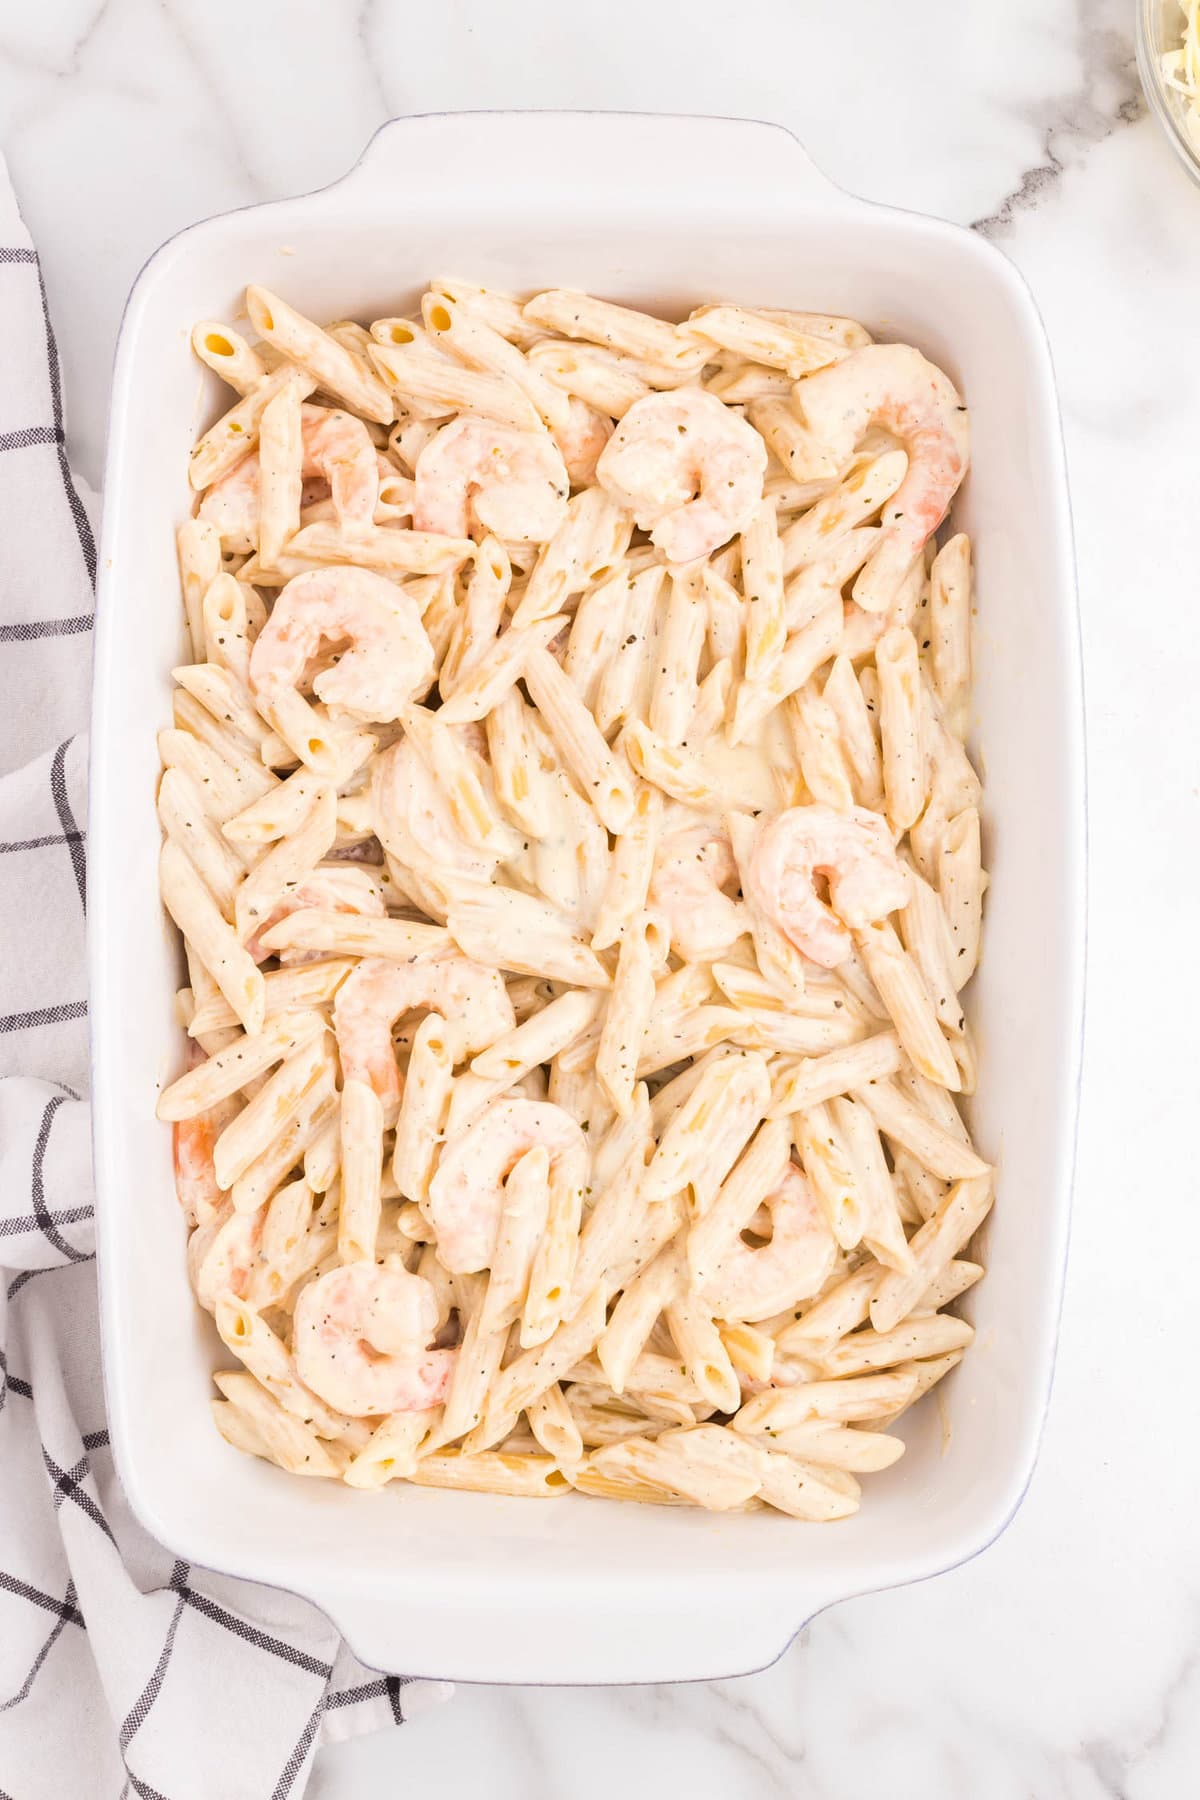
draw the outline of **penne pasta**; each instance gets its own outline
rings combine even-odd
[[[980,782],[963,745],[971,701],[971,546],[924,529],[967,468],[966,410],[940,370],[838,316],[718,301],[675,321],[565,288],[522,297],[452,277],[378,319],[318,323],[260,285],[245,291],[254,342],[216,320],[197,324],[191,348],[234,401],[197,443],[188,471],[198,506],[175,540],[188,638],[160,745],[160,886],[188,965],[174,1014],[196,1046],[156,1107],[172,1128],[190,1281],[238,1368],[218,1371],[213,1420],[229,1445],[282,1467],[370,1491],[405,1484],[526,1497],[577,1495],[833,1522],[858,1510],[861,1477],[893,1466],[905,1444],[888,1426],[959,1362],[974,1332],[949,1310],[984,1274],[969,1246],[993,1203],[993,1178],[959,1111],[981,1077],[962,995],[979,959],[984,892]]]

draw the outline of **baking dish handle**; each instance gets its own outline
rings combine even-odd
[[[512,199],[527,216],[543,196],[570,194],[593,210],[610,198],[614,207],[636,214],[640,193],[651,187],[657,209],[668,204],[677,215],[705,217],[721,197],[732,193],[743,212],[769,211],[777,216],[781,188],[792,207],[844,214],[866,204],[840,190],[818,168],[798,139],[784,126],[754,120],[658,114],[567,112],[495,112],[439,114],[392,119],[379,128],[356,165],[337,186],[341,191],[397,183],[424,205],[436,205],[439,194],[460,196],[464,185]]]

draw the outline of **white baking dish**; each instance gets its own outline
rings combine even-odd
[[[1079,1063],[1084,945],[1084,790],[1081,677],[1068,505],[1055,391],[1044,333],[1024,283],[1003,256],[963,229],[852,199],[829,185],[785,130],[737,121],[608,115],[492,115],[415,118],[384,126],[357,167],[332,189],[206,221],[168,242],[144,269],[129,301],[115,365],[96,644],[89,890],[95,1141],[105,1361],[113,1447],[135,1513],[174,1552],[212,1568],[287,1587],[323,1605],[367,1662],[407,1672],[494,1682],[624,1682],[726,1676],[769,1663],[813,1614],[835,1600],[940,1572],[983,1549],[1006,1526],[1029,1480],[1047,1404],[1064,1267]],[[188,1292],[167,1129],[153,1118],[157,1087],[180,1067],[182,1044],[171,1011],[179,957],[157,902],[156,729],[170,719],[170,668],[182,655],[172,527],[188,511],[187,450],[222,401],[187,348],[194,319],[236,315],[246,281],[268,284],[316,318],[403,312],[438,272],[505,287],[578,286],[675,315],[712,297],[850,314],[931,354],[962,385],[973,409],[974,464],[955,516],[975,539],[979,590],[977,736],[988,782],[987,851],[992,874],[983,969],[970,994],[981,1054],[975,1136],[1000,1165],[999,1202],[987,1235],[988,1278],[970,1299],[979,1338],[960,1370],[903,1426],[909,1452],[890,1472],[870,1478],[861,1514],[842,1525],[808,1526],[771,1513],[725,1517],[572,1498],[539,1502],[394,1487],[372,1496],[290,1477],[227,1448],[209,1422],[209,1371],[228,1359]]]

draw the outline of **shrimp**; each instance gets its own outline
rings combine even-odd
[[[238,1098],[232,1096],[219,1102],[206,1112],[174,1123],[172,1134],[176,1195],[189,1227],[208,1225],[225,1204],[225,1196],[217,1183],[213,1155],[215,1141],[240,1110]],[[206,1060],[205,1051],[192,1039],[189,1043],[188,1068],[195,1068]]]
[[[783,811],[763,829],[754,848],[747,873],[749,896],[806,956],[823,967],[835,967],[851,953],[852,941],[847,927],[862,928],[907,904],[908,877],[898,858],[882,818],[866,809],[853,806],[846,815],[817,804]],[[829,878],[829,906],[816,895],[813,877],[819,874]]]
[[[794,1163],[789,1163],[781,1181],[764,1203],[771,1220],[771,1241],[754,1249],[737,1238],[719,1255],[714,1269],[701,1286],[701,1295],[716,1316],[727,1322],[755,1322],[767,1319],[819,1291],[831,1273],[838,1256],[838,1245],[805,1177]]]
[[[308,1283],[299,1293],[294,1307],[292,1351],[299,1379],[332,1408],[353,1418],[426,1409],[445,1400],[458,1351],[428,1347],[438,1328],[438,1303],[430,1282],[406,1270],[397,1258],[379,1266],[366,1260],[335,1268]]]
[[[683,564],[705,557],[746,528],[762,500],[768,450],[759,434],[742,416],[699,388],[647,395],[624,414],[596,465],[596,481],[621,505],[632,511],[639,529],[649,531],[654,544],[671,563]]]
[[[884,536],[867,561],[852,590],[855,602],[870,612],[883,611],[892,602],[907,571],[946,514],[969,465],[969,430],[967,410],[948,376],[909,345],[870,345],[796,383],[793,399],[808,428],[842,467],[849,463],[860,440],[872,425],[891,431],[908,452],[907,474],[882,511]]]
[[[391,1037],[392,1024],[403,1015],[413,1010],[436,1010],[446,1019],[459,1059],[482,1050],[516,1026],[515,1014],[500,972],[455,953],[400,963],[372,956],[361,960],[338,989],[332,1012],[344,1080],[356,1079],[369,1083],[386,1107],[399,1100],[401,1088]]]
[[[722,891],[738,874],[727,837],[708,825],[699,825],[666,835],[658,847],[648,897],[650,907],[660,913],[667,923],[672,949],[686,961],[708,962],[724,954],[747,928],[743,907]]]
[[[452,1273],[472,1273],[489,1266],[494,1253],[504,1202],[504,1181],[521,1157],[534,1146],[544,1146],[550,1155],[551,1180],[584,1191],[589,1165],[587,1142],[579,1123],[557,1104],[521,1098],[499,1098],[446,1145],[429,1188],[427,1214],[437,1234],[437,1255]]]
[[[303,457],[302,476],[306,481],[322,477],[330,486],[333,511],[341,531],[348,537],[362,536],[372,525],[379,498],[379,459],[365,423],[347,412],[307,404],[301,408]],[[251,550],[257,546],[260,491],[260,456],[253,450],[207,490],[199,508],[199,516],[215,525],[228,551]]]
[[[193,1231],[188,1241],[187,1256],[189,1278],[201,1306],[213,1312],[219,1298],[226,1294],[245,1299],[261,1245],[265,1207],[245,1214],[235,1211],[231,1201],[222,1195],[220,1210]]]
[[[410,701],[426,691],[434,675],[434,654],[414,600],[392,582],[363,568],[340,565],[301,574],[285,584],[250,653],[249,680],[259,702],[268,709],[297,686],[323,640],[350,640],[351,646],[337,662],[314,676],[313,689],[321,700],[360,719],[382,722],[395,721]]]
[[[521,430],[467,414],[444,426],[422,449],[416,462],[413,519],[414,529],[464,538],[475,523],[507,542],[544,542],[552,537],[564,520],[571,485],[563,458],[552,437],[546,432]]]
[[[363,916],[384,916],[386,909],[380,882],[363,868],[351,865],[333,866],[323,864],[318,866],[282,899],[246,943],[246,948],[257,964],[274,954],[263,945],[262,939],[271,928],[295,911],[310,908],[323,908]],[[279,953],[279,961],[285,965],[322,958],[326,952],[285,951]]]
[[[597,462],[612,435],[613,423],[573,395],[569,401],[567,424],[555,434],[570,480],[575,487],[585,487],[595,481]]]

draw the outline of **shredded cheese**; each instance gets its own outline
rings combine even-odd
[[[1182,97],[1183,121],[1195,145],[1200,149],[1200,0],[1178,0],[1184,22],[1181,45],[1176,49],[1165,52],[1160,56],[1160,66],[1165,86]]]

